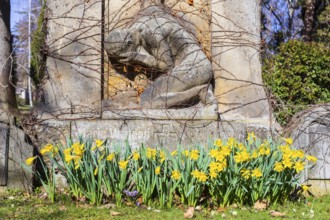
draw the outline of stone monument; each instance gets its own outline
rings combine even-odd
[[[260,17],[258,1],[242,2],[237,0],[219,1],[196,0],[192,1],[127,0],[81,1],[76,0],[63,2],[54,0],[46,2],[49,10],[47,43],[49,50],[47,65],[48,75],[43,86],[45,97],[45,104],[37,112],[37,117],[43,122],[36,126],[36,132],[49,135],[38,135],[40,144],[50,140],[63,139],[67,136],[76,137],[81,134],[98,138],[109,138],[120,143],[127,139],[135,148],[144,143],[150,146],[161,146],[174,148],[179,144],[187,145],[206,142],[214,138],[233,136],[243,140],[249,131],[254,131],[263,137],[268,136],[273,128],[273,121],[262,85],[259,54],[260,36]]]

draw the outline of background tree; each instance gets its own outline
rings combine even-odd
[[[21,14],[21,19],[14,24],[13,33],[13,49],[15,53],[15,58],[16,66],[15,71],[17,79],[17,86],[24,89],[28,89],[28,79],[31,75],[34,80],[34,71],[35,67],[34,66],[34,49],[33,44],[41,39],[36,39],[35,34],[38,25],[37,24],[39,18],[41,1],[39,0],[31,0],[31,10],[30,14],[31,18],[31,45],[32,43],[31,50],[31,70],[29,70],[28,56],[30,52],[30,48],[28,46],[29,30],[29,13],[27,10],[16,12]]]
[[[263,79],[269,91],[275,113],[277,119],[282,125],[286,125],[291,119],[294,114],[306,108],[310,105],[330,102],[330,69],[329,62],[330,56],[329,47],[330,37],[329,0],[262,0],[262,19],[263,29],[261,34],[264,41],[263,72]]]
[[[11,45],[12,41],[10,27],[10,0],[0,0],[0,60],[0,108],[5,111],[15,114],[17,113],[17,107],[15,95],[14,79],[13,74],[13,60],[11,55],[12,49]]]

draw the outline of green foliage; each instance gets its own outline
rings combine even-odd
[[[273,204],[286,201],[291,193],[300,186],[299,179],[301,172],[315,163],[317,159],[312,156],[305,155],[302,150],[291,149],[292,139],[285,139],[285,143],[274,142],[270,139],[261,142],[251,132],[244,143],[239,143],[236,139],[230,138],[226,141],[218,140],[214,143],[209,143],[208,147],[198,146],[185,150],[181,147],[170,153],[166,151],[148,148],[143,146],[138,150],[132,152],[128,144],[122,148],[118,145],[111,144],[106,141],[79,138],[78,142],[73,143],[71,139],[66,140],[68,144],[55,146],[49,143],[39,151],[49,163],[43,166],[46,178],[41,180],[43,186],[52,202],[55,202],[56,184],[54,176],[55,170],[59,171],[66,179],[69,187],[70,195],[77,201],[86,199],[92,204],[98,205],[105,201],[115,200],[119,208],[125,199],[130,202],[142,202],[147,205],[156,204],[162,207],[171,207],[176,202],[195,207],[198,204],[206,204],[211,201],[221,206],[228,206],[234,203],[241,205],[253,205],[256,201],[265,199]],[[32,165],[39,156],[26,159],[26,165]],[[303,190],[307,190],[307,186],[302,186]],[[312,164],[306,162],[311,160]]]
[[[279,53],[274,56],[265,62],[263,69],[263,79],[272,94],[275,98],[274,111],[275,109],[275,115],[279,123],[286,125],[293,115],[299,111],[307,107],[306,105],[330,102],[330,61],[330,51],[321,44],[313,43],[307,43],[299,41],[290,41],[281,45],[279,49]]]
[[[37,30],[33,33],[31,45],[31,76],[37,86],[37,88],[45,76],[46,66],[46,55],[45,51],[46,39],[46,0],[41,0],[43,1],[40,13],[37,24]]]
[[[321,42],[328,47],[329,50],[330,48],[330,5],[328,5],[322,13],[318,16],[318,20],[319,22],[317,31],[316,36],[316,41]]]

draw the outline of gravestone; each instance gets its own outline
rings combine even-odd
[[[8,158],[9,144],[8,140],[9,134],[9,130],[7,125],[1,124],[0,125],[0,186],[5,186],[7,185],[8,177]]]
[[[319,105],[313,106],[308,109],[296,114],[293,118],[294,123],[289,125],[288,133],[294,138],[294,144],[295,148],[304,150],[308,154],[312,155],[318,158],[318,160],[314,167],[305,174],[304,179],[305,182],[312,185],[311,190],[314,194],[319,195],[326,194],[330,192],[330,126],[330,104]]]
[[[0,191],[6,188],[17,188],[21,189],[30,190],[32,186],[32,173],[29,172],[23,169],[22,164],[25,163],[25,160],[33,155],[33,147],[29,144],[27,142],[25,133],[20,129],[14,126],[7,125],[0,122],[0,186]]]
[[[195,1],[177,0],[162,1],[158,0],[108,0],[95,2],[74,0],[68,1],[47,1],[49,11],[47,44],[51,51],[47,63],[48,76],[43,87],[45,94],[46,104],[37,117],[41,122],[36,128],[43,140],[37,141],[39,148],[46,140],[50,141],[57,136],[62,140],[67,136],[76,137],[80,134],[92,135],[95,139],[109,137],[116,141],[124,141],[127,137],[136,148],[143,142],[151,146],[164,145],[173,146],[180,143],[191,144],[197,141],[205,143],[212,138],[235,136],[244,141],[247,132],[257,130],[262,137],[268,136],[274,126],[273,119],[269,111],[269,107],[263,88],[261,76],[261,65],[259,57],[260,33],[260,10],[258,1],[254,0],[247,3],[236,0],[220,1],[194,0]],[[144,66],[118,60],[110,61],[106,51],[107,37],[112,31],[131,26],[144,16],[143,10],[151,6],[163,7],[171,17],[195,39],[195,43],[211,63],[214,76],[210,79],[215,95],[215,104],[203,105],[193,105],[188,108],[164,108],[150,109],[139,106],[127,109],[123,108],[128,103],[141,102],[141,95],[148,85],[156,81],[160,73]],[[129,97],[122,105],[112,99],[117,96],[119,101]],[[140,48],[143,54],[149,48]],[[138,76],[142,81],[134,80]],[[44,113],[51,112],[50,116]]]

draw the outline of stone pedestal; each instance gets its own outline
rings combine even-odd
[[[144,110],[104,110],[99,118],[84,118],[79,115],[72,115],[64,119],[43,119],[37,128],[41,138],[38,143],[41,146],[47,143],[45,141],[56,143],[57,142],[64,142],[66,137],[71,137],[76,140],[80,136],[85,137],[91,137],[95,139],[107,139],[115,144],[123,144],[127,141],[133,148],[137,148],[144,144],[150,147],[163,147],[171,150],[176,149],[178,145],[188,147],[199,144],[204,146],[218,138],[223,138],[234,137],[243,142],[246,138],[248,132],[254,131],[259,138],[268,138],[271,134],[270,124],[265,123],[263,124],[258,121],[244,121],[240,120],[230,121],[224,121],[220,120],[215,104],[207,107],[198,107],[176,110],[178,109],[156,110],[152,109]]]

